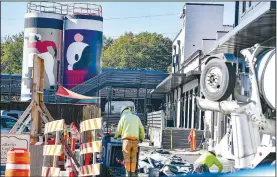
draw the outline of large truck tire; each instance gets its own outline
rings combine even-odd
[[[236,73],[234,67],[230,64],[232,63],[227,63],[223,60],[217,59],[211,59],[204,68],[201,74],[200,81],[200,87],[202,88],[202,92],[206,99],[208,99],[212,101],[221,101],[225,100],[230,97],[234,90],[236,81]]]

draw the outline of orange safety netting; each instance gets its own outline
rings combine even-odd
[[[91,97],[82,95],[71,91],[67,89],[62,86],[59,86],[58,91],[56,93],[57,96],[65,97],[70,98],[76,99],[87,100],[95,99],[99,99],[101,97]]]

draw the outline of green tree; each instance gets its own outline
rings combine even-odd
[[[167,71],[167,67],[171,64],[172,45],[172,41],[168,38],[167,38],[162,35],[155,33],[143,32],[136,35],[130,32],[123,35],[116,40],[113,41],[111,45],[104,50],[102,59],[103,63],[103,67],[112,68],[140,69]]]
[[[108,36],[103,35],[103,50],[105,50],[111,45],[113,45],[111,44],[115,41],[110,37],[106,37]]]
[[[1,43],[1,73],[14,74],[21,74],[22,65],[23,55],[23,47],[24,35],[22,31],[21,33],[14,35],[5,37],[3,43]]]

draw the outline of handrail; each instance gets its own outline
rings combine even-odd
[[[83,15],[91,15],[102,16],[102,7],[103,6],[90,3],[78,3],[66,4],[55,2],[39,1],[41,2],[28,2],[27,5],[27,11],[28,13],[33,12],[38,12],[53,13],[63,15],[74,15],[78,14]]]

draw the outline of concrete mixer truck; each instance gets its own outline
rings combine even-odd
[[[235,163],[234,167],[238,169],[247,168],[254,168],[260,164],[269,163],[274,163],[276,159],[275,140],[276,113],[275,100],[275,59],[276,47],[267,47],[257,44],[250,48],[244,49],[240,52],[244,58],[233,57],[229,57],[225,54],[219,54],[207,57],[201,74],[200,81],[201,92],[197,99],[197,104],[200,109],[204,111],[211,111],[220,112],[229,117],[230,123],[228,126],[226,135],[227,139],[224,143],[224,147],[221,151],[227,151],[232,154],[231,158]]]

